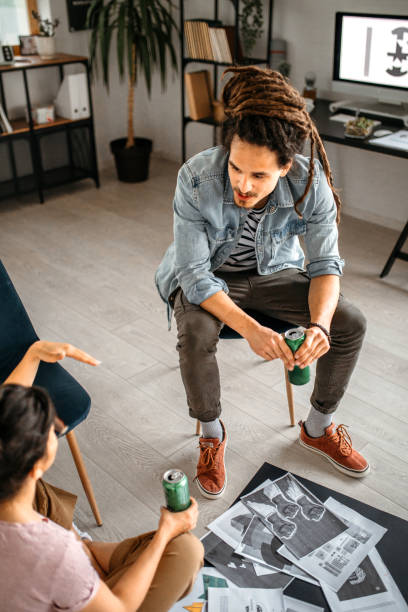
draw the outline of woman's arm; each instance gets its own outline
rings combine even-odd
[[[31,386],[37,373],[40,362],[43,361],[52,363],[63,359],[66,357],[70,357],[79,361],[95,366],[100,364],[100,362],[80,349],[68,343],[40,341],[40,340],[33,343],[29,348],[20,362],[4,382],[3,384],[20,384],[26,386]]]
[[[173,538],[194,528],[197,522],[198,514],[197,502],[191,497],[191,506],[183,512],[173,513],[164,508],[161,509],[161,516],[158,529],[147,547],[123,575],[111,590],[102,582],[95,596],[87,606],[83,608],[83,612],[135,612],[145,599],[160,561],[167,545]],[[97,560],[97,546],[94,553]]]

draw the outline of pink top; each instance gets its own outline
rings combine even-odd
[[[0,521],[0,610],[10,612],[46,612],[62,610],[69,612],[79,611],[89,602],[96,593],[99,585],[99,577],[85,552],[73,533],[44,518],[42,521],[23,524]]]

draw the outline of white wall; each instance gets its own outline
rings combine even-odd
[[[288,59],[292,66],[291,80],[297,88],[302,89],[305,72],[312,70],[317,73],[317,85],[320,95],[327,95],[331,79],[335,11],[345,11],[400,14],[406,13],[406,0],[337,0],[275,0],[273,27],[273,37],[288,40]],[[398,229],[405,223],[408,216],[407,194],[408,190],[408,174],[406,170],[406,160],[328,143],[327,149],[333,168],[337,185],[341,190],[345,211],[361,218],[365,218]],[[136,89],[135,135],[154,139],[154,152],[170,159],[181,161],[180,77],[174,76],[169,78],[167,90],[162,93],[158,74],[153,83],[152,98],[148,99],[144,82],[140,82]],[[93,84],[93,93],[97,145],[100,167],[112,163],[109,147],[110,140],[124,136],[126,131],[127,86],[119,81],[114,60],[110,72],[111,82],[110,93],[106,91],[100,79]],[[87,55],[89,32],[69,32],[65,0],[50,0],[52,15],[60,18],[61,24],[57,31],[57,50],[70,53]],[[190,124],[187,128],[187,151],[189,156],[212,144],[212,128],[199,124]],[[198,16],[211,17],[212,2],[205,3],[201,0],[186,0],[186,18]],[[43,76],[41,87],[36,90],[36,98],[45,98],[55,85],[54,81]],[[229,0],[221,0],[220,4],[225,8],[225,23],[232,23],[232,10]],[[260,42],[254,53],[265,53],[264,46]],[[189,70],[203,66],[190,64]],[[16,92],[22,90],[16,85]]]

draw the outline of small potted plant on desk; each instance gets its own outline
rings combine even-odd
[[[127,182],[136,182],[146,180],[148,176],[150,154],[152,149],[152,140],[135,137],[133,124],[134,110],[134,92],[139,70],[143,73],[149,95],[151,91],[152,72],[159,67],[163,91],[167,80],[167,51],[173,68],[177,70],[177,58],[172,39],[173,33],[179,31],[171,13],[171,0],[111,0],[105,4],[104,0],[93,0],[87,14],[87,27],[91,29],[90,48],[91,67],[95,69],[98,52],[101,59],[104,83],[109,90],[109,65],[112,34],[116,31],[117,64],[119,75],[123,79],[126,71],[128,82],[127,111],[127,138],[121,138],[111,141],[110,146],[114,157],[119,180]]]
[[[42,19],[38,11],[32,10],[32,15],[38,23],[39,33],[36,37],[36,42],[37,50],[41,59],[50,59],[54,58],[56,54],[55,47],[55,31],[59,24],[59,19],[49,20],[51,19]]]

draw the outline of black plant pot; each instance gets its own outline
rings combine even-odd
[[[149,171],[150,154],[152,150],[152,141],[144,138],[135,138],[134,146],[125,149],[127,138],[122,138],[111,141],[110,145],[111,151],[114,155],[118,178],[120,181],[129,182],[138,182],[147,180]]]

